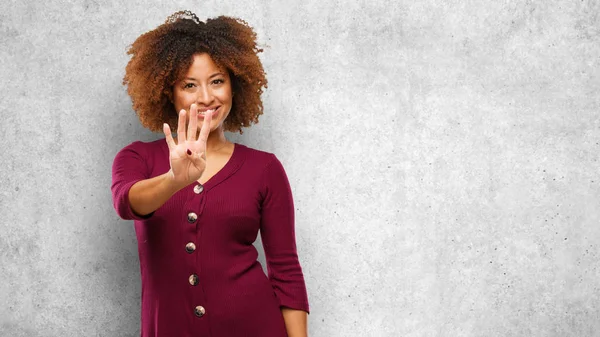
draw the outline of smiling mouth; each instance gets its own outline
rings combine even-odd
[[[213,115],[213,117],[218,110],[219,112],[220,106],[215,109],[209,109],[205,111],[200,111],[198,112],[198,116],[204,116],[206,112],[212,112]]]

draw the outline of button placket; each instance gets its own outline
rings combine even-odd
[[[192,224],[196,224],[198,220],[198,214],[202,214],[202,209],[204,205],[204,199],[205,195],[201,195],[205,189],[202,184],[198,184],[193,188],[193,192],[198,196],[193,198],[195,206],[190,205],[195,212],[189,212],[187,216],[188,223]],[[188,278],[189,284],[193,287],[199,286],[199,277],[193,270],[197,268],[197,265],[192,269],[192,274]],[[204,307],[200,305],[194,307],[194,312],[195,316],[199,318],[203,317],[207,313]],[[194,242],[191,241],[186,244],[185,249],[188,254],[192,254],[196,251],[197,247]],[[195,225],[196,239],[198,232],[199,228]]]

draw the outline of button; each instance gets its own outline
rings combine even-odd
[[[193,212],[189,212],[191,213],[188,213],[187,218],[189,223],[194,223],[197,219],[197,214]]]
[[[189,276],[189,283],[194,286],[196,286],[198,283],[198,276],[195,274],[193,274]]]
[[[206,312],[204,307],[200,306],[196,306],[194,310],[195,315],[198,317],[202,317]]]
[[[190,254],[195,251],[196,247],[196,246],[193,242],[189,242],[191,243],[186,244],[185,248],[186,250],[186,252],[190,253]]]
[[[202,192],[204,188],[202,184],[199,184],[195,186],[193,190],[194,190],[194,193],[198,194],[202,193]]]

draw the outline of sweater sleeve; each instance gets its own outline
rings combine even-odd
[[[113,205],[119,217],[126,220],[142,220],[150,218],[155,212],[142,216],[134,213],[130,206],[129,197],[129,190],[134,184],[141,180],[148,179],[150,174],[146,160],[142,154],[141,142],[134,142],[121,150],[116,156],[113,162],[112,171],[112,184],[111,188],[113,201]]]
[[[264,197],[262,202],[260,231],[267,264],[268,276],[274,290],[280,302],[280,306],[309,312],[309,307],[306,288],[302,269],[298,259],[295,235],[294,205],[291,190],[287,176],[281,163],[272,153],[272,159],[265,169],[264,174]]]

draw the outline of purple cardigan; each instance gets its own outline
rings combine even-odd
[[[169,154],[165,139],[152,142],[135,142],[122,149],[116,156],[113,164],[112,189],[114,207],[121,218],[134,221],[140,262],[142,289],[141,337],[190,336],[234,337],[242,336],[285,337],[286,333],[280,306],[309,311],[306,287],[296,248],[294,224],[294,207],[290,186],[283,166],[273,154],[253,149],[236,143],[232,157],[221,170],[203,185],[195,183],[179,191],[162,206],[151,214],[141,217],[132,212],[128,199],[129,188],[138,181],[161,175],[169,170]],[[257,260],[257,252],[253,245],[260,229],[268,270],[268,279]]]

